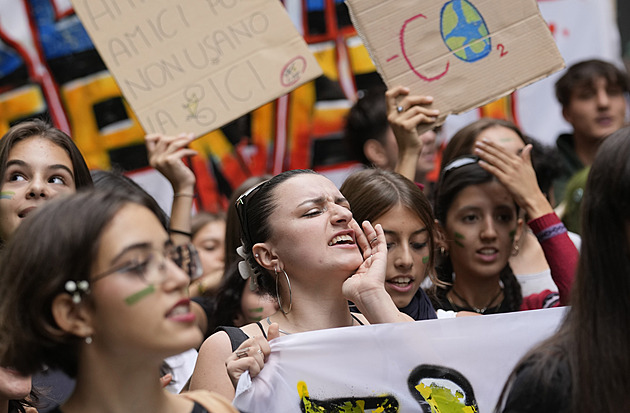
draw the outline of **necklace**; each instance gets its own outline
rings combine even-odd
[[[503,291],[503,287],[500,287],[498,293],[490,300],[486,306],[482,308],[478,308],[469,304],[466,299],[457,293],[453,286],[450,291],[467,307],[471,309],[480,314],[484,314],[488,309],[497,299]],[[450,304],[455,308],[460,306],[455,305],[447,294],[446,297]]]
[[[293,333],[287,332],[279,328],[279,332],[286,335],[290,335]],[[266,319],[266,320],[269,326],[270,325],[273,323],[270,320],[270,319],[269,315]]]

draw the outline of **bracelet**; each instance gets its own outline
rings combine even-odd
[[[174,193],[173,197],[189,197],[194,198],[195,196],[194,194],[182,193]]]
[[[192,234],[189,232],[182,231],[170,228],[168,230],[169,233],[172,233],[187,236],[191,238],[192,238]]]

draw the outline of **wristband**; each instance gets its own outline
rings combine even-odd
[[[170,228],[168,230],[169,233],[172,233],[187,236],[191,238],[192,238],[192,234],[189,232],[182,231]]]

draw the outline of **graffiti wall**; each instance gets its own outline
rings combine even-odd
[[[210,210],[223,208],[232,190],[249,176],[297,168],[313,168],[327,173],[345,169],[352,161],[341,140],[344,115],[355,99],[357,91],[381,82],[373,64],[350,22],[348,11],[342,0],[285,0],[284,5],[323,69],[324,75],[286,95],[257,109],[229,124],[198,139],[192,146],[201,154],[189,161],[198,178],[198,207]],[[44,117],[73,137],[92,169],[118,168],[130,172],[146,170],[148,164],[143,142],[144,132],[102,61],[72,8],[69,0],[13,0],[0,2],[0,133],[4,133],[11,125],[30,117]],[[512,99],[508,98],[480,109],[474,116],[485,115],[518,120]],[[577,0],[546,0],[539,3],[564,3],[563,8]],[[561,24],[555,23],[560,36],[566,35]],[[580,4],[595,4],[596,0],[579,0]],[[519,102],[519,110],[526,106],[526,102]],[[225,2],[246,0],[215,0]]]

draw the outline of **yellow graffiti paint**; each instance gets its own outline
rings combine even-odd
[[[306,383],[300,380],[297,385],[298,393],[302,402],[302,413],[364,413],[368,412],[373,413],[394,413],[398,412],[398,403],[396,399],[389,395],[374,397],[357,398],[353,397],[331,399],[327,400],[318,400],[312,399],[309,395]]]
[[[478,413],[474,406],[466,406],[464,400],[464,395],[460,392],[453,393],[450,389],[434,384],[427,386],[422,383],[418,383],[415,387],[430,406],[432,413]]]
[[[90,169],[109,169],[110,163],[108,152],[109,150],[132,145],[144,143],[144,132],[128,104],[123,99],[123,103],[129,121],[121,123],[117,128],[108,130],[99,130],[94,111],[94,104],[121,96],[121,91],[109,72],[104,71],[64,84],[60,91],[67,107],[72,130],[72,137],[82,153]]]
[[[348,55],[352,69],[354,74],[367,74],[377,71],[372,60],[369,55],[369,53],[357,35],[356,37],[352,37],[347,40],[348,51]]]
[[[311,45],[311,50],[318,63],[322,69],[323,75],[331,80],[335,81],[339,79],[337,53],[334,42],[326,42],[315,45]]]
[[[27,118],[31,115],[35,115],[43,112],[46,108],[44,97],[40,88],[34,85],[28,85],[0,94],[0,136],[5,134],[10,127],[11,122],[21,118]]]

